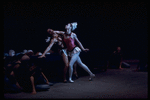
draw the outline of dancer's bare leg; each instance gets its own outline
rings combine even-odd
[[[68,64],[68,56],[66,56],[63,52],[62,55],[63,61],[65,65],[64,70],[64,82],[67,82],[66,75],[69,65]]]
[[[77,78],[78,78],[77,69],[76,70],[77,64],[77,62],[75,62],[73,66],[73,72],[76,77]]]
[[[34,83],[34,77],[32,76],[30,77],[32,88],[32,93],[30,94],[36,94],[36,91]]]

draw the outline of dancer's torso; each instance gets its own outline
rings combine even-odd
[[[74,39],[70,36],[69,38],[64,37],[63,40],[66,46],[68,51],[71,51],[76,47]],[[71,34],[72,36],[72,33]]]
[[[63,37],[59,36],[54,38],[56,39],[56,40],[53,47],[52,48],[53,51],[58,52],[60,52],[58,51],[65,48],[65,47],[63,43],[62,38]]]

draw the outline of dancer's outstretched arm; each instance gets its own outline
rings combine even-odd
[[[54,32],[58,34],[64,35],[65,32],[63,31],[59,31],[55,30]]]
[[[45,55],[51,48],[56,41],[57,41],[56,38],[53,38],[50,43],[49,45],[41,56],[37,57],[40,58],[45,57]]]
[[[57,34],[64,35],[65,32],[63,31],[59,31],[55,30],[55,32],[53,29],[53,32]],[[45,38],[46,42],[48,42],[50,41],[50,36],[49,38],[48,36],[46,40]]]
[[[81,43],[77,37],[77,34],[76,36],[75,32],[73,36],[76,41],[81,49],[86,52],[90,50],[88,49],[83,47],[82,43]]]

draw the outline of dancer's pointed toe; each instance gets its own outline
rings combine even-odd
[[[90,81],[92,81],[93,78],[95,78],[95,74],[91,74],[89,80]]]
[[[69,79],[69,82],[71,83],[75,82],[71,79]]]

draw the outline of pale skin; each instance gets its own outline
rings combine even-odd
[[[72,82],[70,83],[74,82],[72,79],[73,65],[76,61],[77,62],[79,66],[83,68],[90,76],[89,80],[92,80],[93,76],[94,78],[95,76],[90,70],[81,60],[79,56],[80,52],[76,53],[75,54],[71,56],[71,60],[69,62],[69,82]],[[75,27],[71,25],[73,24],[68,23],[70,24],[68,24],[65,26],[66,32],[64,35],[65,40],[66,38],[70,38],[74,39],[74,43],[75,41],[81,49],[86,52],[90,50],[88,49],[83,47],[83,46],[77,37],[75,33],[71,32],[72,28],[74,31],[73,27]]]
[[[74,35],[71,35],[71,38],[73,38],[77,43],[82,50],[86,52],[90,50],[88,48],[84,48],[82,44],[77,37],[77,35],[76,34],[72,32],[70,26],[71,28],[71,24],[70,23],[65,26],[66,31],[66,35],[65,32],[61,31],[52,31],[55,33],[60,34],[64,36],[64,38],[69,38],[70,36],[66,36],[72,33]]]
[[[58,34],[64,35],[65,32],[61,31],[55,31],[51,29],[47,29],[47,32],[52,35],[53,35],[53,39],[52,37],[51,41],[49,45],[44,52],[39,58],[45,57],[45,54],[50,51],[52,47],[54,44],[54,43],[59,42],[63,41],[62,40],[59,36],[58,38]],[[68,64],[69,60],[68,62],[68,58],[63,52],[62,55],[61,55],[63,59],[64,65],[65,63],[64,72],[64,82],[67,82],[66,76],[67,70],[69,65]],[[77,77],[78,77],[76,69],[76,67],[74,64],[74,70],[75,68],[74,73],[76,76]],[[47,39],[46,42],[49,42],[50,40],[51,39]],[[63,47],[63,44],[60,43],[60,46]]]
[[[86,52],[90,50],[86,48],[87,49],[85,49],[77,37],[76,34],[71,31],[71,24],[70,23],[65,26],[66,32],[66,33],[62,31],[53,31],[56,32],[58,34],[64,35],[62,36],[65,38],[70,38],[70,37],[74,39],[82,50]],[[88,70],[87,66],[84,66],[85,69],[90,75],[91,73],[89,69]],[[68,58],[67,56],[65,60],[67,60],[68,63]],[[70,79],[69,80],[70,82],[74,82]],[[83,68],[83,64],[82,62],[82,66]],[[80,64],[81,66],[81,61]],[[49,30],[51,30],[50,28]],[[68,64],[70,64],[69,62]],[[71,71],[70,73],[72,73]],[[78,59],[78,61],[79,61],[79,60]],[[73,64],[74,64],[74,63],[73,62]],[[93,75],[91,75],[91,76],[92,76]]]

